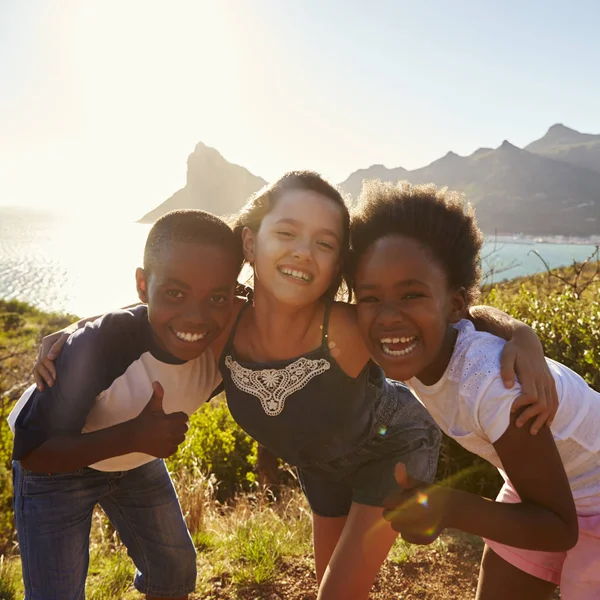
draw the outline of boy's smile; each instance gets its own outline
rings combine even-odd
[[[462,294],[448,289],[447,278],[442,266],[422,244],[411,238],[399,236],[387,236],[379,239],[370,246],[361,258],[356,273],[356,287],[359,326],[373,357],[382,367],[388,377],[403,381],[416,377],[427,384],[434,384],[443,374],[452,351],[455,333],[450,324],[461,318],[464,305]]]
[[[201,355],[214,339],[218,337],[228,322],[231,315],[238,270],[234,254],[219,246],[186,242],[167,245],[158,262],[151,266],[148,274],[142,269],[137,269],[136,278],[140,299],[148,304],[149,319],[156,342],[164,350],[181,360],[191,360]]]

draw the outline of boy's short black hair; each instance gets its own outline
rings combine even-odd
[[[431,184],[413,185],[406,181],[401,181],[395,184],[372,180],[365,182],[356,207],[353,212],[351,226],[354,272],[359,260],[369,247],[380,238],[395,235],[401,235],[415,239],[430,251],[446,272],[449,285],[454,288],[464,287],[467,304],[472,304],[477,299],[481,279],[480,252],[483,241],[483,235],[476,222],[472,206],[459,194]]]
[[[146,271],[151,270],[153,265],[160,261],[160,256],[167,245],[175,243],[195,243],[220,247],[230,252],[241,269],[243,257],[242,245],[239,236],[234,235],[233,230],[224,220],[210,213],[196,209],[183,209],[169,212],[158,219],[151,228],[146,241],[144,252],[143,266]]]

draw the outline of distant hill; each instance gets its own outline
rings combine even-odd
[[[196,208],[208,211],[219,215],[227,215],[235,213],[243,203],[246,198],[266,184],[266,180],[254,175],[244,168],[226,161],[217,150],[198,143],[193,153],[188,157],[186,183],[185,187],[176,192],[164,202],[141,218],[138,222],[147,223],[152,223],[165,213],[180,208]]]
[[[505,140],[498,149],[482,148],[463,158],[452,151],[425,167],[411,171],[402,170],[400,177],[396,177],[395,170],[379,166],[355,172],[339,186],[355,197],[360,186],[356,179],[379,178],[386,181],[395,181],[401,178],[416,183],[433,183],[461,191],[474,204],[479,224],[487,233],[521,233],[529,235],[558,235],[587,236],[600,234],[600,172],[572,162],[558,159],[557,149],[576,143],[592,147],[600,141],[600,136],[590,136],[559,125],[551,127],[545,137],[522,150]],[[533,144],[539,152],[528,150]]]
[[[361,169],[351,174],[339,187],[347,194],[355,198],[359,195],[362,187],[362,183],[364,179],[380,179],[384,181],[397,181],[401,179],[405,179],[409,172],[405,168],[399,167],[390,170],[382,165],[374,165],[366,169]]]
[[[481,148],[466,158],[451,152],[423,168],[409,171],[401,167],[391,168],[379,165],[355,171],[338,186],[352,198],[358,197],[364,179],[377,178],[386,181],[408,180],[414,183],[431,182],[461,191],[474,204],[481,227],[488,233],[521,233],[531,235],[587,236],[600,234],[600,135],[584,134],[559,124],[551,127],[544,136],[522,149],[505,140],[497,149]],[[252,174],[243,167],[229,163],[215,150],[200,143],[189,157],[186,186],[140,220],[150,223],[169,210],[185,207],[201,208],[222,215],[234,213],[241,207],[246,198],[265,184],[265,180]]]
[[[525,147],[527,151],[582,167],[586,167],[600,172],[600,135],[596,135],[580,133],[561,124],[557,124],[552,126],[544,136]]]

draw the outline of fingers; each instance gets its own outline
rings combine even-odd
[[[530,429],[530,433],[535,436],[540,430],[548,421],[548,411],[546,410],[539,414],[535,419]]]
[[[161,383],[157,381],[152,381],[153,394],[162,400],[164,396],[164,389],[161,384]]]
[[[44,382],[42,377],[38,373],[35,369],[35,366],[33,372],[35,383],[37,388],[40,392],[44,390]]]
[[[409,543],[419,545],[428,545],[435,541],[439,537],[439,533],[432,535],[413,534],[409,534],[405,532],[399,532],[404,540]]]
[[[515,422],[516,427],[521,428],[532,420],[534,420],[530,428],[530,432],[534,435],[538,433],[540,429],[545,423],[548,417],[549,413],[548,409],[539,401],[527,407],[518,417]]]
[[[146,408],[154,412],[163,412],[163,404],[164,390],[162,386],[157,380],[152,383],[153,392],[151,397]]]
[[[180,422],[186,426],[186,432],[189,427],[189,417],[186,412],[180,411],[165,414],[167,420]]]
[[[546,423],[547,426],[550,427],[554,421],[555,416],[558,411],[558,394],[556,391],[556,386],[552,378],[552,384],[550,387],[550,402],[549,406],[550,410],[550,415]]]
[[[550,374],[551,380],[549,384],[549,389],[546,390],[546,397],[549,398],[548,404],[550,412],[550,414],[545,424],[549,427],[551,426],[559,407],[559,401],[555,383],[554,379]]]
[[[515,399],[511,407],[511,414],[517,411],[520,409],[535,403],[537,398],[527,395],[529,394],[522,393]]]
[[[515,365],[517,356],[516,349],[509,343],[505,344],[505,345],[500,358],[500,365],[501,377],[506,388],[510,389],[514,386],[515,380]]]
[[[33,373],[36,384],[39,391],[43,391],[46,383],[50,387],[52,387],[56,378],[56,372],[53,367],[50,369],[47,363],[38,361],[34,366]]]
[[[420,487],[426,487],[426,484],[414,478],[408,474],[405,464],[401,462],[398,462],[395,467],[395,476],[396,480],[403,490],[413,490]],[[410,494],[411,497],[414,494]]]
[[[396,464],[394,474],[395,474],[395,478],[399,485],[404,489],[410,489],[410,484],[405,464],[401,462]]]
[[[46,358],[52,361],[56,360],[68,338],[69,338],[69,334],[63,332],[58,339],[52,346],[49,351]]]
[[[40,367],[43,366],[50,377],[45,377],[47,383],[51,386],[56,379],[56,369],[52,359],[48,356],[40,362]]]
[[[398,462],[395,467],[395,472],[394,472],[397,483],[405,490],[409,490],[416,487],[421,483],[409,476],[404,463]]]

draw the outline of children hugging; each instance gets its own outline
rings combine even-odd
[[[529,327],[490,307],[470,307],[477,280],[457,284],[458,293],[449,293],[444,263],[413,233],[361,236],[376,219],[378,206],[393,203],[392,228],[405,221],[398,201],[388,188],[370,188],[353,222],[340,191],[313,172],[290,172],[249,199],[230,229],[222,220],[201,211],[177,211],[161,217],[149,232],[143,268],[136,273],[138,294],[143,305],[107,314],[77,329],[61,348],[43,352],[37,366],[38,389],[30,388],[15,409],[15,510],[28,598],[84,597],[90,512],[98,503],[114,523],[136,566],[135,587],[149,598],[185,597],[194,590],[195,555],[163,458],[181,442],[186,418],[223,385],[232,416],[255,440],[295,467],[312,516],[315,565],[319,600],[365,599],[399,531],[409,540],[426,542],[421,525],[438,514],[414,512],[413,486],[434,483],[441,429],[456,411],[451,402],[436,411],[413,382],[424,369],[428,386],[436,386],[460,341],[455,324],[495,342],[496,354],[489,358],[495,395],[484,413],[495,418],[493,431],[482,432],[479,421],[467,419],[463,435],[470,438],[500,433],[485,457],[491,460],[498,445],[531,444],[538,468],[545,460],[549,499],[533,497],[521,513],[505,501],[472,500],[472,523],[456,509],[438,525],[463,528],[510,547],[535,543],[533,550],[565,551],[576,541],[577,517],[559,453],[547,449],[555,441],[544,423],[555,416],[553,366],[546,362],[538,339]],[[378,248],[380,242],[408,238],[431,262],[417,265],[409,280],[417,280],[433,269],[438,277],[425,307],[420,290],[396,302],[395,264],[403,265],[405,247]],[[252,299],[234,297],[242,254],[254,273]],[[70,529],[51,527],[69,504],[81,506],[81,518]],[[153,529],[146,548],[128,533],[132,521],[147,531],[155,521],[170,525]],[[428,488],[431,509],[461,504]],[[341,291],[356,288],[358,305],[339,301]],[[517,571],[525,573],[494,549],[485,554]],[[63,562],[42,549],[52,544],[65,547]],[[123,496],[139,498],[124,516],[120,508]],[[427,224],[424,240],[437,241],[441,230]],[[482,572],[482,581],[504,573],[495,565]],[[515,492],[529,501],[529,492],[514,475]],[[391,298],[371,300],[372,287],[385,289]],[[459,265],[472,257],[442,248]],[[403,311],[404,303],[415,303],[421,319]],[[160,449],[150,443],[154,434],[169,439]],[[505,407],[511,426],[499,433]],[[497,598],[484,584],[479,598]],[[456,247],[462,247],[461,231],[454,231]],[[518,462],[518,452],[506,449],[506,455]],[[466,447],[479,453],[483,443]],[[402,366],[419,364],[416,372]],[[428,187],[435,199],[442,194]]]

